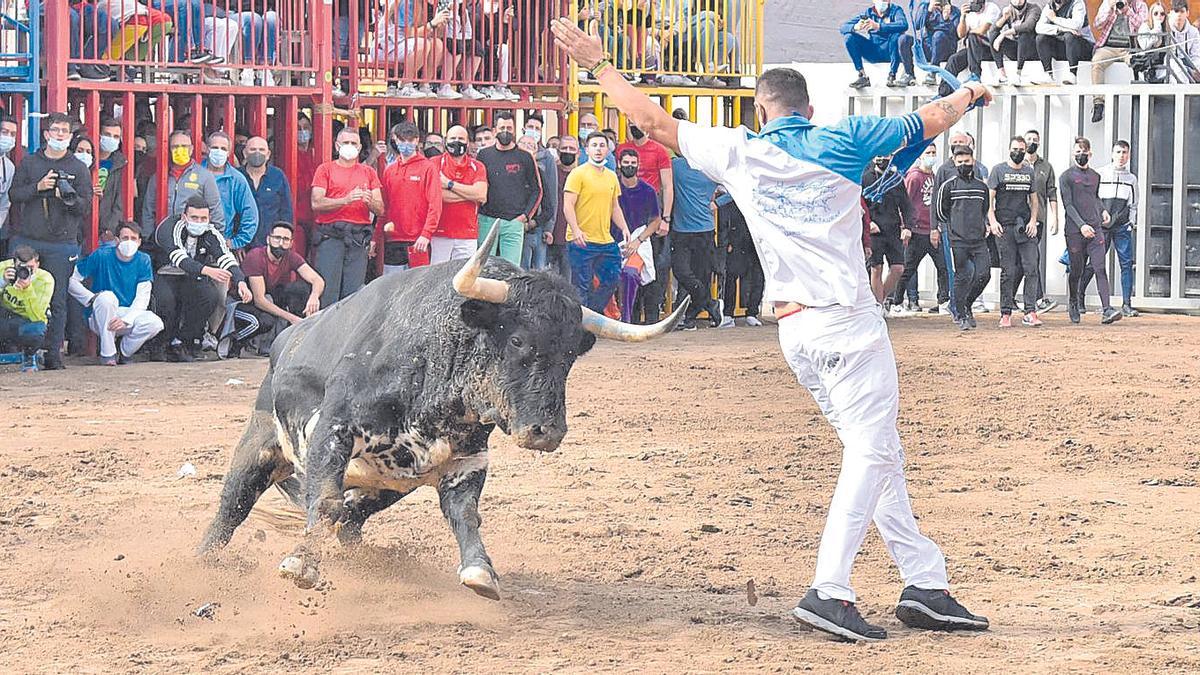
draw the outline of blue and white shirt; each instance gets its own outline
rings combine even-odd
[[[724,186],[742,211],[764,268],[766,280],[764,297],[766,301],[795,302],[814,307],[837,305],[855,308],[876,304],[867,278],[862,242],[861,175],[874,156],[887,155],[924,138],[924,123],[914,112],[902,117],[850,117],[831,127],[817,127],[799,114],[775,119],[757,135],[744,128],[707,128],[681,120],[678,133],[681,151],[690,164]]]

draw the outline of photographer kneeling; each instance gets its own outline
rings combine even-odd
[[[92,205],[92,172],[68,151],[71,140],[71,118],[61,113],[52,113],[43,120],[45,145],[38,152],[25,157],[16,169],[9,192],[10,201],[20,207],[19,228],[11,241],[12,247],[29,246],[38,253],[41,267],[52,276],[54,281],[45,344],[46,349],[45,366],[49,371],[64,368],[61,354],[67,314],[67,288],[80,250],[79,243],[84,224],[90,216]]]
[[[47,271],[40,269],[38,252],[28,246],[23,245],[16,248],[12,259],[0,261],[0,341],[21,348],[24,355],[22,371],[37,371],[34,355],[45,339],[47,327],[47,315],[56,282]]]

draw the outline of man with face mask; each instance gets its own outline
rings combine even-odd
[[[386,168],[382,177],[382,192],[385,204],[385,216],[377,221],[380,230],[377,234],[383,242],[383,257],[384,273],[394,273],[427,262],[430,244],[441,218],[443,205],[438,166],[418,151],[419,131],[413,123],[403,122],[392,127],[389,134],[389,142],[398,159]]]
[[[942,249],[946,263],[948,287],[950,296],[947,309],[954,319],[958,320],[955,293],[956,285],[952,251],[950,245],[944,245]],[[944,161],[935,173],[933,193],[935,197],[939,194],[942,185],[956,176],[959,171],[952,156]],[[950,134],[949,139],[949,147],[965,146],[972,150],[973,155],[975,143],[973,135],[964,131],[957,131]],[[985,181],[988,175],[987,166],[972,162],[973,175]],[[945,232],[947,223],[941,219],[940,212],[934,207],[932,214],[934,227]]]
[[[11,247],[28,246],[38,252],[41,267],[52,275],[55,285],[46,337],[46,369],[62,369],[61,349],[64,342],[67,312],[67,287],[77,257],[84,227],[91,215],[93,190],[91,171],[70,152],[72,119],[62,113],[52,113],[43,119],[45,145],[37,152],[26,156],[16,169],[9,192],[10,200],[20,208],[20,234],[11,238]]]
[[[942,238],[948,238],[956,271],[954,295],[956,323],[962,332],[976,328],[972,306],[991,280],[991,256],[986,244],[988,215],[990,208],[990,194],[986,183],[975,176],[973,151],[967,146],[959,145],[953,147],[953,160],[957,175],[941,184],[936,195],[936,205],[939,221],[943,223]]]
[[[79,262],[70,280],[69,292],[83,306],[85,318],[91,330],[99,337],[100,365],[113,366],[129,361],[144,344],[163,330],[163,321],[149,309],[152,293],[153,271],[150,256],[139,250],[141,243],[140,229],[133,223],[126,222],[117,227],[117,246],[101,247]],[[90,288],[82,282],[90,278]],[[116,340],[122,337],[119,351]]]
[[[164,217],[170,217],[182,213],[184,206],[192,196],[200,196],[208,206],[213,224],[223,231],[225,224],[225,213],[216,180],[211,173],[196,162],[193,153],[193,141],[186,131],[175,131],[168,137],[168,149],[170,162],[166,179],[167,209]],[[143,206],[140,223],[144,242],[153,245],[155,228],[160,221],[156,216],[158,191],[161,178],[150,180]]]
[[[222,131],[211,133],[208,139],[208,155],[202,164],[213,176],[218,188],[224,212],[224,232],[231,249],[240,254],[253,240],[258,228],[259,214],[254,195],[244,174],[230,164],[233,148],[233,142],[229,134]]]
[[[1037,237],[1039,200],[1033,191],[1034,171],[1026,162],[1027,143],[1022,136],[1014,136],[1010,141],[1010,156],[1006,162],[996,165],[991,171],[987,182],[990,192],[989,231],[997,240],[1001,263],[1001,315],[1000,328],[1011,328],[1011,314],[1016,305],[1015,297],[1016,289],[1023,279],[1024,286],[1023,325],[1034,328],[1043,324],[1037,315],[1036,301],[1041,296],[1037,271],[1038,266]]]
[[[1112,149],[1112,163],[1099,169],[1101,179],[1099,195],[1106,212],[1111,216],[1103,229],[1106,252],[1114,247],[1121,274],[1122,305],[1121,312],[1124,317],[1135,317],[1140,314],[1132,306],[1134,251],[1133,230],[1136,225],[1138,186],[1138,177],[1129,170],[1131,147],[1126,140],[1117,140]],[[1091,267],[1085,267],[1080,283],[1083,289],[1087,288],[1094,275]]]
[[[7,254],[7,241],[10,235],[10,229],[8,225],[11,203],[8,195],[15,172],[15,165],[10,156],[12,151],[17,145],[18,127],[16,121],[12,116],[5,113],[0,113],[0,259]]]
[[[362,145],[359,133],[352,129],[344,129],[337,134],[338,159],[319,165],[314,176],[312,191],[312,207],[316,215],[317,227],[314,237],[314,265],[326,284],[321,300],[322,307],[327,307],[357,291],[365,282],[369,253],[373,245],[373,217],[385,214],[381,183],[376,170],[359,162]]]
[[[247,253],[241,265],[254,301],[240,304],[234,309],[234,331],[218,344],[218,354],[226,358],[238,358],[248,341],[258,335],[270,334],[281,321],[291,326],[320,310],[320,298],[325,282],[301,255],[292,250],[294,239],[292,226],[285,222],[276,222],[270,227],[265,246],[254,248]]]
[[[1037,310],[1040,315],[1057,307],[1057,302],[1045,296],[1046,290],[1045,267],[1043,263],[1045,259],[1045,238],[1047,233],[1053,235],[1058,234],[1058,184],[1054,168],[1040,153],[1040,132],[1034,128],[1025,133],[1026,147],[1026,163],[1034,169],[1034,192],[1038,199],[1038,262],[1039,288],[1044,296],[1038,299]]]
[[[489,191],[486,167],[468,154],[468,132],[463,126],[453,126],[446,133],[446,153],[435,160],[440,172],[439,180],[442,188],[442,214],[430,245],[430,263],[434,264],[471,257],[477,249],[477,236],[479,231],[478,208],[486,200]]]
[[[421,144],[421,152],[428,158],[433,158],[445,152],[445,140],[443,136],[436,132],[428,132],[425,136]]]
[[[912,226],[914,215],[907,191],[902,180],[883,195],[881,201],[868,201],[871,236],[871,257],[868,262],[872,289],[885,314],[890,316],[892,294],[904,269],[904,256],[901,235],[902,226]],[[883,178],[890,171],[896,171],[890,165],[891,157],[876,157],[861,176],[861,184],[865,189]],[[889,265],[886,278],[883,269],[885,262]]]
[[[1075,140],[1073,165],[1059,176],[1059,193],[1065,215],[1064,229],[1070,265],[1068,280],[1069,302],[1068,311],[1071,322],[1077,324],[1081,321],[1080,310],[1086,288],[1082,283],[1084,269],[1090,265],[1094,273],[1103,308],[1101,319],[1102,324],[1110,324],[1122,318],[1122,313],[1112,307],[1110,301],[1110,287],[1106,269],[1106,240],[1103,229],[1110,224],[1111,218],[1099,195],[1101,178],[1099,173],[1089,167],[1091,156],[1091,146],[1088,138],[1080,137]]]
[[[318,163],[312,141],[312,121],[301,111],[298,115],[296,135],[298,150],[295,175],[293,179],[295,225],[293,249],[307,258],[309,252],[309,244],[314,225],[314,216],[311,197],[312,183]]]
[[[268,142],[264,137],[255,136],[247,139],[244,150],[244,165],[241,170],[245,178],[257,208],[259,225],[247,249],[256,248],[265,244],[268,231],[265,223],[294,222],[294,200],[288,179],[280,168],[270,163],[272,155]]]
[[[559,208],[560,192],[553,187],[557,179],[557,153],[542,144],[544,121],[540,113],[531,113],[525,121],[524,135],[535,143],[533,156],[537,165],[542,188],[542,197],[534,219],[536,228],[526,233],[525,244],[522,254],[522,266],[528,269],[543,269],[546,265],[547,246],[552,239],[552,232]]]
[[[567,222],[563,207],[563,201],[560,197],[551,238],[547,248],[547,262],[549,267],[565,279],[570,280],[570,266],[567,254]],[[557,191],[560,196],[564,193],[567,179],[578,163],[579,142],[575,136],[565,135],[561,137],[557,154]]]
[[[1016,86],[1022,86],[1022,73],[1024,65],[1028,60],[1037,60],[1036,37],[1036,25],[1041,13],[1041,6],[1029,0],[1011,0],[1010,6],[1003,10],[988,34],[993,59],[997,66],[1000,83],[1007,81]],[[1009,79],[1005,66],[1005,58],[1016,61],[1016,72]]]
[[[618,161],[621,190],[618,201],[632,239],[626,246],[625,260],[621,270],[618,291],[623,323],[637,323],[636,307],[642,304],[639,300],[639,289],[655,280],[656,276],[651,239],[659,230],[661,217],[657,194],[653,187],[640,177],[639,155],[635,150],[627,148],[622,150]]]
[[[212,210],[201,195],[194,194],[188,199],[181,214],[167,217],[157,227],[154,234],[153,262],[156,268],[152,296],[154,311],[163,321],[164,329],[150,348],[152,361],[164,359],[171,361],[190,362],[195,360],[207,321],[224,297],[222,288],[229,287],[234,289],[243,302],[249,302],[252,297],[243,273],[222,232],[211,219]]]
[[[905,175],[904,186],[909,198],[913,219],[905,223],[900,233],[901,240],[905,242],[904,263],[903,271],[891,299],[893,310],[901,305],[910,280],[917,275],[920,264],[927,255],[934,264],[937,275],[937,305],[943,305],[949,301],[949,284],[944,257],[940,248],[942,244],[939,230],[932,228],[932,215],[935,178],[934,170],[937,164],[937,149],[935,144],[926,149],[917,162]]]
[[[626,149],[633,149],[639,155],[639,178],[649,184],[659,196],[659,204],[663,214],[668,214],[672,211],[674,202],[674,188],[670,154],[662,144],[650,138],[636,125],[630,124],[628,128],[630,140],[618,146],[617,151],[618,156]],[[668,217],[664,219],[663,226],[657,234],[665,235],[669,221]]]
[[[121,125],[114,119],[105,116],[101,121],[99,127],[97,182],[101,194],[98,206],[98,226],[101,240],[112,240],[117,238],[117,229],[129,219],[125,211],[124,186],[123,176],[128,163],[126,158],[120,150],[122,132]]]
[[[873,0],[872,5],[849,19],[840,28],[847,51],[859,77],[849,85],[853,88],[860,89],[870,86],[870,81],[864,70],[863,63],[889,63],[887,87],[907,87],[915,82],[912,50],[914,38],[908,33],[909,25],[907,16],[900,6],[887,0]],[[902,62],[906,71],[900,77],[896,76]]]
[[[536,165],[532,156],[516,147],[515,122],[513,115],[507,111],[495,115],[495,143],[493,147],[481,149],[477,159],[487,168],[488,196],[480,211],[478,236],[480,244],[495,225],[501,227],[496,251],[491,252],[516,265],[520,264],[525,232],[529,228],[536,227],[533,218],[541,200],[541,189]]]

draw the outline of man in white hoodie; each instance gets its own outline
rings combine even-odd
[[[1103,228],[1107,250],[1115,248],[1118,263],[1121,273],[1121,286],[1123,302],[1121,310],[1124,317],[1135,317],[1139,314],[1132,306],[1134,249],[1133,230],[1136,224],[1137,212],[1138,178],[1128,169],[1132,149],[1126,140],[1117,140],[1112,149],[1112,163],[1098,169],[1100,176],[1099,196],[1111,219]],[[1093,278],[1092,268],[1086,267],[1083,273],[1081,288],[1086,288]]]
[[[1085,0],[1049,0],[1044,8],[1035,29],[1037,52],[1045,74],[1042,78],[1034,77],[1034,83],[1045,84],[1053,82],[1053,60],[1067,60],[1070,70],[1062,77],[1062,84],[1075,84],[1078,62],[1091,59],[1094,47],[1094,40],[1088,21]]]

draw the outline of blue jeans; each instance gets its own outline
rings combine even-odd
[[[521,264],[522,268],[528,270],[540,270],[545,268],[547,264],[547,249],[540,230],[535,230],[524,234],[524,243],[522,251]]]
[[[55,281],[50,308],[50,314],[45,333],[45,345],[48,352],[48,362],[58,359],[65,337],[68,295],[67,290],[69,282],[75,268],[75,260],[79,257],[80,249],[78,244],[71,242],[47,242],[16,236],[11,239],[11,250],[23,245],[28,245],[38,252],[41,268],[49,272]]]
[[[926,33],[921,42],[927,60],[930,64],[943,65],[956,50],[957,38],[954,34],[947,32]]]
[[[102,49],[107,49],[111,35],[119,33],[121,22],[117,19],[110,19],[105,9],[88,4],[83,6],[82,14],[74,8],[69,8],[70,37],[69,54],[70,58],[85,58],[92,59],[100,56],[97,52],[97,44],[103,45]],[[81,47],[81,26],[84,41]]]
[[[351,50],[350,33],[350,18],[347,14],[346,16],[339,16],[336,20],[335,31],[335,37],[338,48],[338,53],[341,60],[349,60]],[[363,16],[362,12],[360,12],[358,23],[358,40],[356,44],[361,44],[366,33],[367,21],[368,17]]]
[[[892,37],[881,45],[874,42],[856,33],[852,33],[845,36],[845,47],[854,66],[857,71],[862,71],[864,61],[871,63],[889,63],[889,75],[895,75],[902,62],[907,73],[912,75],[914,71],[912,50],[913,39],[910,35],[904,34]]]
[[[278,43],[278,21],[277,12],[269,11],[262,15],[252,12],[230,13],[229,18],[240,21],[242,33],[241,40],[242,58],[244,62],[259,65],[275,65]]]
[[[31,352],[41,347],[46,335],[47,322],[35,322],[11,312],[6,308],[0,307],[0,341],[21,349],[27,352]]]
[[[941,248],[944,254],[946,264],[947,280],[947,284],[949,291],[949,308],[954,319],[958,318],[955,296],[955,272],[952,252],[948,240],[948,238],[944,232],[941,237],[942,241]]]
[[[169,15],[174,25],[174,34],[172,38],[172,49],[169,57],[172,61],[179,62],[188,60],[191,50],[202,48],[203,18],[216,16],[215,9],[212,5],[206,7],[198,0],[150,0],[148,5]]]
[[[572,274],[572,281],[583,305],[596,312],[602,314],[616,288],[622,265],[620,250],[616,242],[605,244],[591,244],[581,247],[572,243],[567,245],[567,252]],[[599,280],[598,288],[593,288],[593,277]]]
[[[670,67],[677,70],[699,66],[703,72],[715,72],[718,65],[728,63],[733,71],[737,69],[737,64],[731,62],[736,58],[737,48],[737,39],[733,34],[718,29],[715,12],[701,12],[692,18],[687,28],[676,35],[671,44]],[[690,59],[693,63],[682,63],[685,58]]]
[[[1118,263],[1121,273],[1121,285],[1123,305],[1131,305],[1133,287],[1134,241],[1132,229],[1128,224],[1105,231],[1105,252],[1115,248]],[[1094,277],[1094,272],[1090,266],[1083,270],[1080,286],[1081,290],[1086,289]],[[1068,253],[1064,252],[1060,262],[1066,265],[1069,273],[1070,267]]]

